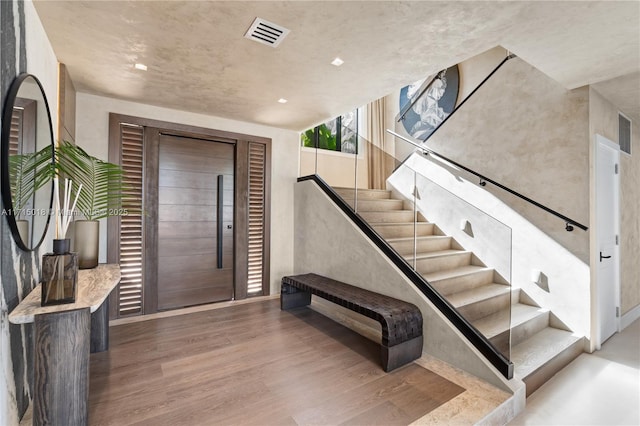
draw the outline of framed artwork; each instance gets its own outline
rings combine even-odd
[[[425,141],[431,134],[455,108],[459,90],[459,75],[458,66],[456,65],[439,72],[434,79],[425,86],[425,78],[401,89],[399,101],[403,127],[411,137]]]

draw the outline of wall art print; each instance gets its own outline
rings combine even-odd
[[[428,86],[424,89],[425,78],[401,89],[399,100],[401,113],[405,110],[402,122],[404,128],[411,137],[425,141],[431,134],[455,108],[459,90],[459,75],[458,66],[455,65],[444,70],[440,71]],[[413,103],[412,107],[407,107]]]

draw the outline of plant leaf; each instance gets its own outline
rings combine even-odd
[[[52,147],[49,145],[36,152],[27,154],[17,154],[9,156],[9,171],[13,209],[18,210],[22,209],[29,201],[38,189],[42,187],[52,178],[55,173],[55,168],[52,161],[53,155]]]
[[[125,207],[123,201],[127,187],[123,181],[124,173],[123,169],[118,165],[101,160],[88,154],[85,150],[66,141],[62,141],[58,146],[56,150],[57,161],[56,166],[58,174],[66,177],[72,180],[74,194],[80,184],[83,185],[76,207],[88,220],[95,220],[110,216],[118,215]]]

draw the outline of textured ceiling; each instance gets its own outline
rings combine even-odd
[[[640,2],[359,2],[129,1],[36,1],[35,5],[59,60],[66,64],[78,91],[291,129],[301,130],[391,92],[404,85],[498,45],[505,47],[570,89],[640,71]],[[292,30],[277,49],[242,38],[256,15]],[[337,55],[346,62],[339,69],[329,64]],[[148,65],[148,72],[133,69],[136,61]],[[276,103],[279,98],[289,99],[287,104]]]

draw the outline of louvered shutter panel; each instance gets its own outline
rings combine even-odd
[[[15,155],[20,153],[20,144],[22,128],[22,124],[23,110],[15,107],[12,113],[10,130],[9,141],[9,155]]]
[[[124,173],[123,181],[127,189],[123,194],[123,204],[129,211],[127,215],[121,216],[120,221],[119,244],[119,260],[121,271],[121,280],[119,290],[118,312],[119,316],[141,315],[143,311],[143,207],[142,199],[143,191],[143,148],[144,128],[140,126],[121,124],[121,163]]]
[[[252,296],[261,295],[263,292],[264,251],[265,223],[265,164],[266,148],[264,144],[258,143],[249,143],[249,211],[248,234],[249,238],[248,245],[248,284],[247,295]]]

